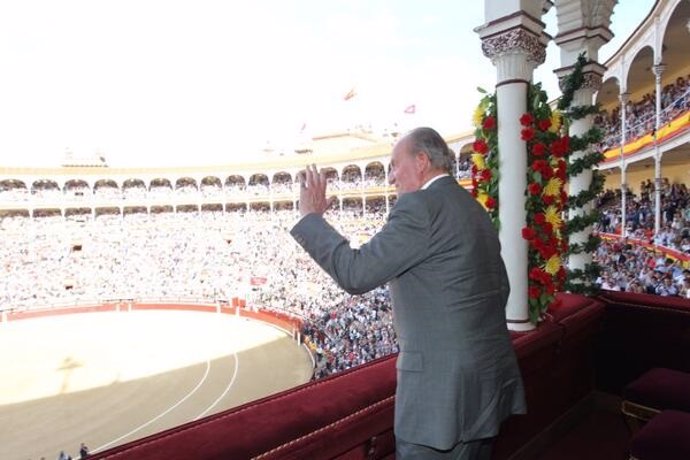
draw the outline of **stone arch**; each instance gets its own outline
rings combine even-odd
[[[95,182],[94,185],[93,189],[94,193],[95,193],[100,190],[106,188],[111,189],[115,189],[119,191],[119,186],[115,180],[111,179],[100,179]]]
[[[27,186],[23,181],[16,179],[5,179],[0,181],[0,192],[14,190],[19,189],[23,189],[28,192],[29,190]]]
[[[661,79],[662,92],[662,109],[675,103],[681,94],[668,97],[669,93],[676,93],[674,86],[683,85],[690,77],[688,70],[688,60],[686,56],[690,56],[690,30],[688,26],[690,15],[690,1],[680,1],[669,15],[666,22],[661,24],[663,28],[663,35],[661,47],[663,55],[663,71]],[[657,56],[656,63],[661,62],[661,58]],[[663,96],[664,92],[667,97]]]
[[[197,192],[199,188],[196,179],[193,178],[188,176],[183,177],[179,178],[175,181],[175,190],[178,190],[182,188],[194,188]]]
[[[362,171],[360,166],[353,164],[349,164],[342,169],[341,178],[341,186],[344,188],[358,188],[362,180]]]
[[[150,181],[148,189],[151,191],[155,188],[156,189],[164,189],[166,188],[170,190],[168,191],[173,191],[173,186],[170,180],[166,178],[155,178]]]
[[[75,196],[86,196],[87,194],[91,194],[91,188],[88,182],[82,179],[71,179],[66,181],[63,188],[63,194],[72,194]]]
[[[240,175],[230,175],[225,179],[224,184],[226,188],[231,189],[244,190],[246,187],[246,181],[244,177]]]
[[[471,167],[472,165],[471,156],[473,152],[473,148],[472,143],[467,143],[462,145],[459,150],[458,159],[457,178],[462,179],[471,178]]]
[[[292,182],[292,175],[288,172],[284,171],[280,171],[275,173],[274,173],[271,180],[271,184],[291,184]]]
[[[364,173],[364,177],[368,184],[372,185],[377,186],[385,185],[386,174],[385,173],[385,168],[382,162],[378,161],[372,161],[365,166]]]
[[[131,178],[123,181],[122,186],[122,191],[123,197],[128,198],[141,198],[146,196],[147,191],[147,187],[145,183],[142,179],[135,178]]]
[[[690,46],[688,34],[690,33],[687,26],[690,15],[690,3],[686,0],[675,0],[675,5],[659,17],[658,27],[660,28],[660,36],[664,36],[661,42],[662,46],[661,50],[657,51],[658,55],[655,56],[655,63],[663,62],[667,65],[671,65],[675,62],[681,63],[688,62],[684,58],[688,55]],[[676,70],[670,67],[669,71],[672,73]]]
[[[251,175],[249,180],[248,182],[248,186],[263,186],[267,188],[269,187],[270,183],[267,175],[263,173],[256,173],[252,175]]]
[[[46,192],[51,193],[61,192],[60,185],[52,179],[39,179],[34,181],[31,185],[31,193],[33,194]]]
[[[200,182],[200,186],[202,190],[205,187],[216,187],[219,189],[223,188],[222,187],[222,182],[219,177],[213,176],[205,176]]]

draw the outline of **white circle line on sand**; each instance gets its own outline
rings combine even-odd
[[[235,359],[235,367],[233,375],[228,384],[223,392],[213,403],[194,419],[194,421],[198,420],[203,417],[218,404],[223,397],[227,394],[233,385],[235,381],[238,374],[239,366],[239,359],[236,351],[233,355]]]
[[[94,453],[104,449],[141,430],[172,411],[189,398],[201,387],[208,376],[210,372],[210,360],[206,360],[206,369],[203,376],[194,388],[190,391],[182,398],[173,405],[158,415],[127,433],[103,445],[98,447],[92,451]]]

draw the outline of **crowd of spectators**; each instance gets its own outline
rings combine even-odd
[[[603,269],[597,283],[602,289],[639,293],[653,294],[663,296],[677,296],[690,299],[690,270],[682,266],[679,260],[667,257],[661,250],[650,250],[641,245],[633,244],[625,239],[621,241],[602,241],[594,257]]]
[[[361,296],[352,296],[345,293],[301,250],[287,232],[298,217],[293,210],[272,212],[207,212],[104,215],[94,218],[53,216],[40,218],[8,217],[0,220],[0,236],[6,244],[0,245],[0,258],[5,274],[0,280],[0,308],[28,308],[129,299],[178,299],[205,302],[222,301],[238,296],[247,298],[247,308],[280,312],[300,319],[303,334],[316,359],[316,376],[324,376],[397,351],[387,289],[382,288]],[[383,224],[384,216],[383,202],[370,206],[365,217],[357,207],[335,213],[330,218],[351,240],[353,245],[361,244]],[[267,280],[262,286],[252,286],[250,280],[257,277]]]
[[[626,102],[626,143],[654,131],[656,125],[656,96],[654,92],[644,94],[640,100]],[[663,86],[661,93],[661,103],[660,124],[666,124],[682,113],[690,110],[690,74],[687,78],[679,77],[673,83]],[[595,117],[595,124],[602,129],[604,137],[599,147],[602,152],[620,145],[621,137],[621,120],[620,105],[609,112],[605,110]]]
[[[623,225],[621,207],[622,199],[620,190],[608,190],[598,198],[596,205],[600,210],[601,219],[594,229],[601,232],[620,234],[622,226],[625,225],[627,238],[620,241],[604,241],[599,247],[594,257],[602,268],[602,275],[596,282],[604,289],[690,298],[690,270],[684,267],[680,260],[668,257],[663,250],[668,249],[690,255],[690,194],[685,184],[670,184],[667,178],[661,181],[661,211],[659,232],[655,233],[655,205],[654,184],[650,179],[640,183],[640,195],[628,191],[626,198],[626,217]],[[652,246],[633,244],[636,240]]]
[[[651,179],[642,182],[640,186],[640,194],[636,195],[629,190],[626,196],[626,212],[625,221],[626,235],[632,238],[647,241],[656,245],[687,253],[690,249],[690,193],[685,184],[678,183],[670,184],[667,178],[663,178],[661,183],[660,204],[660,231],[655,235],[655,202],[654,185]],[[603,232],[620,234],[623,225],[621,208],[622,204],[622,198],[620,189],[615,191],[607,190],[598,198],[595,204],[600,211],[600,220],[594,229]]]
[[[128,299],[182,299],[204,302],[222,301],[238,296],[246,297],[248,308],[270,311],[300,319],[304,338],[316,358],[316,376],[321,377],[397,351],[387,287],[359,296],[346,295],[293,241],[287,232],[298,216],[294,210],[265,210],[223,212],[209,211],[111,214],[63,217],[58,215],[35,218],[17,216],[0,219],[0,261],[5,275],[0,280],[0,309],[40,307]],[[688,271],[659,252],[628,242],[606,241],[594,255],[604,268],[599,284],[607,289],[688,297]],[[629,192],[627,201],[626,224],[629,237],[690,254],[690,195],[685,184],[662,183],[662,230],[654,235],[654,185],[649,179],[641,184],[639,197]],[[329,219],[356,245],[366,241],[385,221],[385,199],[368,201],[364,213],[360,200],[344,201],[342,210],[330,212]],[[621,228],[620,193],[609,190],[599,197],[597,205],[603,215],[595,230],[615,233]],[[256,277],[267,280],[264,285],[253,286],[249,280]],[[193,193],[196,189],[185,185],[186,193]],[[147,192],[142,186],[127,189]]]

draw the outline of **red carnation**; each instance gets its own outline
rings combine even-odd
[[[540,239],[536,237],[536,230],[535,232],[535,239],[531,240],[530,241],[531,245],[535,250],[539,252],[543,246],[543,241]]]
[[[544,156],[545,151],[545,147],[544,144],[540,143],[536,143],[532,148],[532,154],[537,157],[541,157]]]
[[[529,141],[533,139],[535,134],[533,129],[531,128],[525,128],[521,130],[521,139],[525,141]]]
[[[528,191],[530,195],[535,196],[539,195],[542,191],[541,187],[538,183],[534,182],[533,182],[528,185]]]
[[[543,119],[538,121],[538,126],[541,131],[545,131],[549,129],[551,126],[551,120],[549,119]]]
[[[529,126],[533,123],[534,119],[534,117],[529,113],[525,113],[520,117],[520,121],[521,125],[525,126]]]
[[[528,277],[528,278],[536,281],[540,279],[539,273],[540,271],[541,270],[537,267],[533,267],[530,271]]]
[[[531,299],[537,299],[540,295],[540,291],[538,287],[536,286],[529,286],[528,291],[528,297]]]
[[[536,233],[532,228],[528,227],[523,227],[522,231],[522,235],[523,239],[527,240],[531,240],[535,239]]]
[[[563,204],[564,206],[568,201],[568,194],[563,190],[561,190],[561,201]]]
[[[557,249],[553,246],[549,245],[544,245],[542,248],[541,253],[542,257],[546,260],[550,259],[553,256],[557,253]]]
[[[562,281],[565,281],[567,276],[567,274],[565,269],[562,265],[558,270],[557,274],[557,278]]]
[[[473,144],[473,150],[478,153],[481,154],[486,154],[488,151],[488,146],[486,142],[482,139],[477,139]]]
[[[540,172],[544,169],[548,167],[548,164],[543,160],[535,160],[532,164],[531,169],[535,172]]]
[[[555,199],[553,196],[549,195],[546,195],[542,197],[542,199],[545,205],[547,206],[552,205]]]
[[[490,116],[486,117],[486,118],[483,123],[483,129],[486,130],[491,130],[495,128],[496,126],[496,121],[494,117]]]
[[[492,175],[491,170],[489,169],[485,169],[480,172],[480,177],[482,181],[488,181],[491,179]]]
[[[560,240],[557,238],[552,234],[549,238],[549,244],[553,246],[555,248],[557,248]]]
[[[487,208],[494,209],[496,206],[496,202],[494,198],[492,197],[488,197],[485,203]]]
[[[542,213],[536,213],[534,216],[534,222],[539,225],[543,224],[546,220],[545,219],[545,215]]]
[[[535,267],[530,270],[529,274],[529,278],[542,284],[546,284],[550,282],[550,277],[545,271],[538,267]]]
[[[569,148],[569,137],[565,136],[552,142],[551,147],[551,153],[556,157],[560,158],[564,156],[567,152]]]
[[[548,180],[552,178],[553,176],[553,171],[550,167],[546,167],[542,169],[542,177],[544,180]]]

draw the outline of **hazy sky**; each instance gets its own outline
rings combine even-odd
[[[104,155],[111,166],[151,166],[219,164],[259,151],[267,145],[288,150],[307,136],[339,131],[354,123],[370,123],[375,127],[430,125],[447,135],[469,130],[472,110],[478,101],[477,85],[493,90],[496,70],[481,52],[481,42],[473,29],[484,23],[483,2],[456,0],[256,0],[243,2],[222,0],[0,0],[0,166],[58,165],[68,148],[75,156]],[[612,29],[617,36],[599,52],[602,62],[616,50],[650,10],[654,0],[621,1],[614,9]],[[550,45],[546,63],[536,70],[535,80],[543,82],[551,97],[556,97],[556,80],[550,69],[561,67],[557,47]],[[554,8],[545,18],[550,35],[557,34]],[[357,95],[346,102],[342,98],[353,87]],[[415,114],[404,114],[404,109],[415,104]]]

